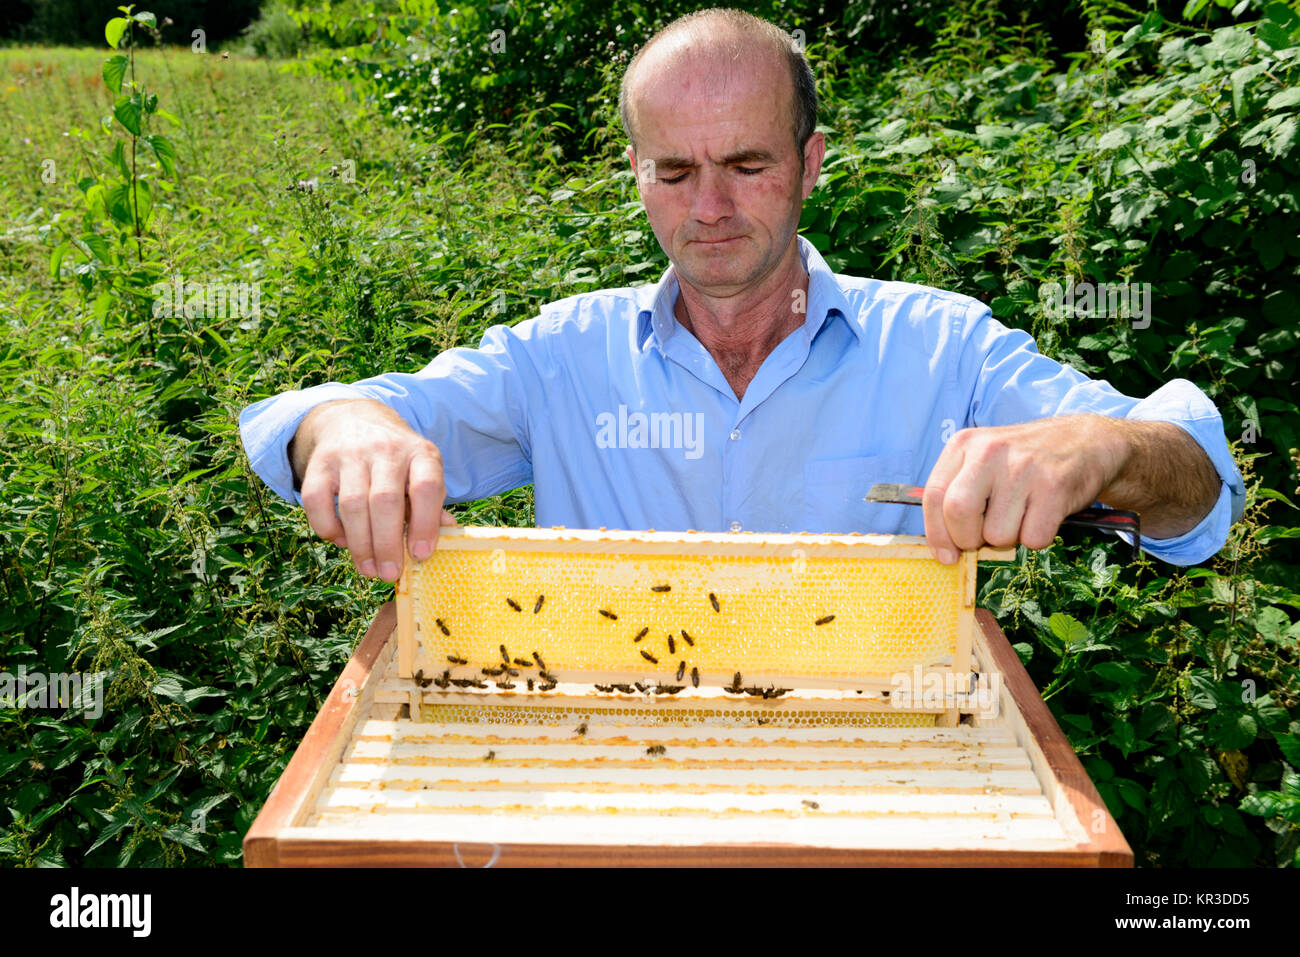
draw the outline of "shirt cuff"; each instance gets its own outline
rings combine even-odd
[[[1135,420],[1171,422],[1186,431],[1206,453],[1220,478],[1222,485],[1214,506],[1193,529],[1182,535],[1165,539],[1141,538],[1141,547],[1154,556],[1175,565],[1191,565],[1205,561],[1218,552],[1226,542],[1230,526],[1242,516],[1245,502],[1244,482],[1228,448],[1221,417],[1211,401],[1197,387],[1187,380],[1175,379],[1164,385],[1131,409],[1126,418]],[[1130,544],[1132,536],[1123,536]]]
[[[239,415],[239,426],[242,440],[254,472],[277,494],[294,504],[302,505],[301,496],[294,488],[293,474],[287,450],[302,420],[310,410],[325,402],[347,399],[368,398],[363,391],[352,386],[339,383],[327,383],[303,390],[289,392],[267,398],[247,407]]]

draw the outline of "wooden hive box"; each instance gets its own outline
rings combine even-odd
[[[934,563],[922,539],[907,536],[749,535],[464,528],[445,530],[434,558],[407,569],[394,602],[383,606],[244,840],[245,862],[252,866],[355,865],[981,865],[1132,866],[1132,852],[993,617],[974,606],[976,561],[1011,557],[1008,551],[967,552],[955,567]]]

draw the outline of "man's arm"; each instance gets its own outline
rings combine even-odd
[[[1065,515],[1098,502],[1136,511],[1141,515],[1144,549],[1180,565],[1201,561],[1221,547],[1244,502],[1244,485],[1226,444],[1221,417],[1208,398],[1188,381],[1174,379],[1143,400],[1124,396],[1103,380],[1094,380],[1039,353],[1028,335],[994,321],[986,308],[972,302],[963,322],[953,328],[962,345],[949,375],[968,407],[963,428],[946,443],[928,479],[924,503],[926,532],[937,557],[955,559],[955,550],[984,544],[1047,546]]]
[[[1098,502],[1140,513],[1144,534],[1155,539],[1175,538],[1192,530],[1208,515],[1219,497],[1221,482],[1207,454],[1180,426],[1165,422],[1134,421],[1097,415],[1053,417],[1019,425],[966,429],[953,435],[927,481],[924,504],[928,540],[940,561],[956,561],[956,549],[974,549],[985,543],[1003,547],[1021,543],[1039,549],[1050,545],[1064,516]]]
[[[302,503],[314,531],[348,548],[362,574],[397,579],[405,556],[401,535],[409,507],[411,552],[419,559],[436,546],[442,503],[472,500],[515,488],[532,480],[528,409],[542,394],[542,378],[537,364],[547,351],[539,336],[542,320],[529,320],[511,328],[498,326],[488,330],[479,349],[458,348],[443,353],[417,374],[388,374],[348,385],[332,383],[267,399],[248,407],[240,415],[241,434],[253,468],[279,495]]]

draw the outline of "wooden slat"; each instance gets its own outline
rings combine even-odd
[[[523,813],[566,810],[599,811],[626,809],[648,812],[656,810],[656,798],[643,790],[597,793],[546,788],[529,790],[481,792],[452,792],[428,790],[387,793],[366,788],[325,788],[318,802],[317,812],[339,814],[349,810],[388,814],[454,811],[474,807],[486,813],[504,813],[504,809],[521,808]],[[733,793],[726,796],[727,811],[746,813],[778,812],[805,815],[873,814],[912,817],[941,816],[1011,816],[1055,818],[1052,808],[1042,795],[1000,794],[831,793],[815,794],[762,792],[757,794]],[[668,813],[698,813],[716,815],[720,805],[713,794],[676,793]],[[814,809],[807,804],[811,797],[818,806]],[[494,799],[494,803],[484,803],[486,796]]]
[[[1013,705],[1003,717],[1021,742],[1044,783],[1044,791],[1068,830],[1071,822],[1091,854],[1096,854],[1099,866],[1132,867],[1133,852],[1069,743],[992,614],[983,608],[976,613],[980,641],[979,649],[991,664],[992,670],[999,674]]]

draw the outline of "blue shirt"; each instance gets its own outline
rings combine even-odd
[[[810,243],[799,237],[800,251],[810,277],[806,322],[771,351],[739,401],[711,355],[672,315],[679,287],[671,267],[657,285],[589,292],[548,304],[535,319],[488,329],[478,349],[456,348],[442,353],[416,374],[385,374],[353,384],[330,383],[269,398],[246,408],[240,416],[241,434],[253,468],[280,496],[298,503],[286,448],[303,416],[317,403],[344,398],[374,398],[394,409],[442,452],[448,504],[479,499],[533,482],[537,523],[544,527],[725,531],[925,533],[921,508],[862,501],[876,481],[923,485],[949,436],[959,428],[1013,424],[1049,416],[1083,413],[1172,422],[1185,429],[1207,452],[1223,483],[1215,507],[1194,530],[1176,538],[1141,542],[1155,556],[1180,565],[1203,561],[1220,549],[1244,505],[1244,484],[1228,450],[1221,417],[1206,395],[1187,380],[1173,380],[1140,401],[1039,354],[1030,335],[1004,326],[976,299],[913,284],[835,275]]]

